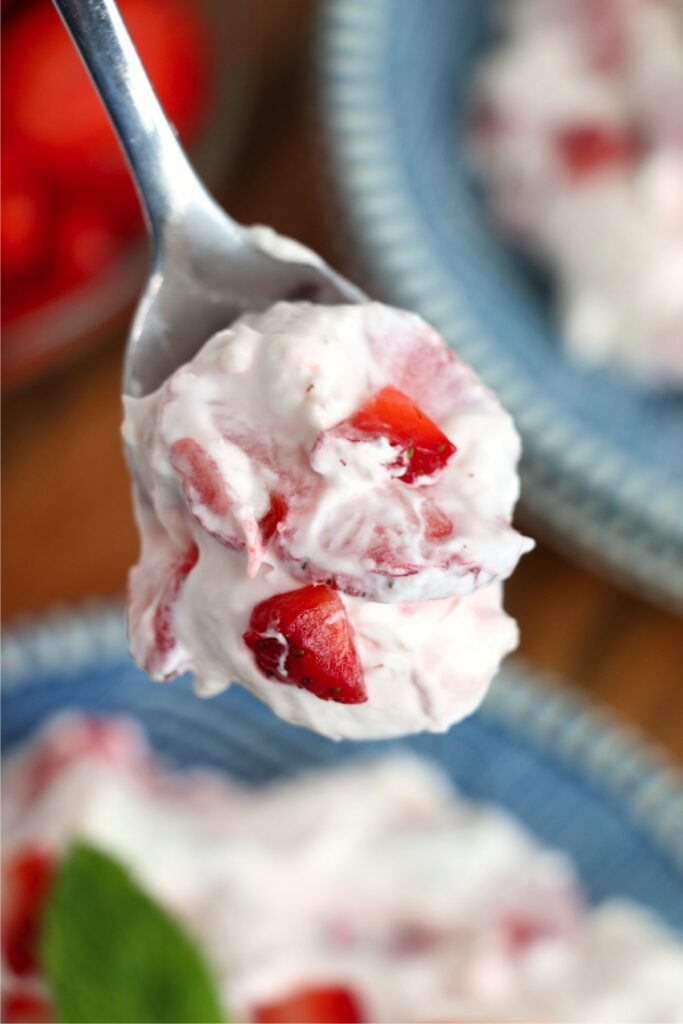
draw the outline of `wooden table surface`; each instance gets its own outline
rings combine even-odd
[[[136,557],[137,543],[119,437],[119,381],[123,339],[119,336],[61,370],[6,397],[3,404],[3,524],[3,615],[5,619],[53,605],[118,594],[124,589],[127,569]],[[551,671],[592,694],[683,761],[683,623],[680,618],[642,601],[541,543],[525,558],[507,588],[507,607],[521,625],[521,652],[537,667]],[[264,222],[307,243],[332,260],[337,260],[322,190],[315,191],[320,178],[319,153],[309,108],[310,78],[304,55],[312,6],[309,0],[251,0],[251,43],[255,99],[239,162],[221,197],[239,220]]]

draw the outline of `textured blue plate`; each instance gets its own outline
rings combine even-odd
[[[545,680],[533,680],[527,668],[512,661],[502,673],[480,712],[445,735],[416,737],[402,743],[439,763],[467,795],[505,805],[543,839],[570,852],[593,899],[625,893],[651,906],[683,932],[683,789],[678,774],[649,749],[613,725],[575,696]],[[245,782],[258,783],[290,773],[400,746],[397,742],[358,744],[333,742],[285,724],[238,686],[209,702],[193,697],[187,680],[155,687],[135,668],[125,650],[120,608],[86,615],[59,616],[5,635],[3,646],[2,741],[5,754],[32,733],[48,716],[65,709],[132,713],[144,724],[156,748],[173,764],[214,766]]]
[[[323,21],[321,60],[325,113],[334,167],[359,247],[382,295],[396,304],[414,309],[431,321],[499,394],[517,422],[524,439],[523,496],[527,507],[549,530],[635,585],[665,600],[683,604],[683,397],[645,394],[624,379],[608,372],[588,373],[573,367],[562,354],[549,308],[517,260],[492,231],[468,173],[459,141],[471,68],[488,37],[492,0],[328,0]]]

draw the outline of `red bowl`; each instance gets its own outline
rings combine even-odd
[[[10,293],[10,286],[3,281],[2,387],[16,385],[96,345],[125,327],[144,282],[148,264],[148,245],[140,217],[131,229],[116,242],[116,252],[89,277],[62,289],[40,281],[19,301]],[[195,124],[189,149],[192,160],[200,175],[211,188],[224,182],[237,147],[247,94],[244,38],[245,0],[195,0],[207,45],[208,85],[205,102]],[[17,14],[21,16],[27,4],[14,3],[10,9],[8,21]],[[5,94],[5,102],[9,104],[12,99]]]

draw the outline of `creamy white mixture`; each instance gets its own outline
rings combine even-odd
[[[476,163],[489,186],[493,209],[508,233],[548,263],[556,278],[559,313],[568,350],[587,366],[614,362],[645,382],[683,386],[683,3],[679,0],[506,0],[499,5],[501,37],[475,74],[472,139]]]
[[[683,1021],[683,945],[644,908],[620,899],[591,910],[585,905],[573,867],[564,855],[542,847],[515,821],[497,808],[469,803],[458,795],[435,767],[404,752],[250,791],[211,773],[172,774],[153,759],[133,723],[112,719],[95,729],[83,718],[65,718],[56,721],[4,770],[2,856],[36,846],[56,855],[76,836],[100,845],[123,860],[150,892],[178,915],[203,947],[232,1020],[253,1020],[258,1008],[314,984],[342,986],[354,995],[365,1022],[512,1021],[668,1024]]]
[[[209,340],[196,357],[149,397],[125,399],[124,437],[136,475],[136,513],[142,541],[140,560],[130,577],[129,634],[133,657],[155,678],[166,679],[189,669],[201,695],[215,694],[234,681],[243,683],[283,718],[334,737],[367,738],[446,728],[477,707],[502,658],[517,644],[516,626],[501,609],[501,584],[532,543],[511,529],[510,518],[518,493],[519,440],[511,420],[494,397],[419,316],[375,303],[334,307],[282,302],[264,313],[247,315]],[[268,598],[312,584],[333,586],[351,626],[367,693],[365,704],[341,704],[264,675],[243,639],[253,608]],[[406,464],[396,465],[396,451],[384,437],[350,438],[340,428],[369,398],[388,385],[406,394],[458,449],[440,471],[407,484],[399,477]],[[209,464],[214,486],[203,490],[187,480],[188,466],[173,453],[188,443]],[[279,519],[270,532],[263,527],[276,504]],[[300,251],[285,240],[284,257],[297,257]],[[272,236],[258,235],[272,250]]]

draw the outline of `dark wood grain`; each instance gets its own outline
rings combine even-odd
[[[7,617],[97,595],[114,595],[124,590],[127,568],[136,557],[137,541],[131,515],[128,482],[119,443],[119,378],[123,339],[115,338],[94,353],[5,399],[3,406],[3,615]],[[683,625],[680,619],[644,602],[541,544],[525,559],[507,588],[507,607],[521,624],[521,652],[536,665],[557,673],[601,700],[683,760]],[[334,258],[338,254],[322,194],[317,139],[308,113],[310,80],[303,66],[312,5],[304,0],[251,0],[255,102],[239,165],[222,199],[240,220],[267,222]]]

